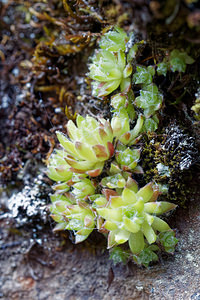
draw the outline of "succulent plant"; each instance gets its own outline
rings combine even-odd
[[[176,71],[181,72],[185,72],[187,64],[193,64],[195,60],[184,51],[181,51],[177,49],[174,49],[170,54],[169,56],[165,57],[163,61],[157,64],[157,71],[158,75],[162,75],[166,76],[168,70],[169,71],[176,72]]]
[[[89,66],[89,76],[92,80],[93,95],[99,97],[107,96],[114,93],[110,98],[112,117],[110,121],[101,118],[97,120],[90,116],[83,117],[78,115],[76,119],[76,125],[70,120],[67,124],[67,135],[57,131],[57,137],[63,149],[56,150],[49,159],[47,176],[58,183],[54,186],[55,194],[50,197],[52,202],[50,209],[52,217],[57,224],[54,230],[73,230],[75,237],[75,242],[78,243],[85,240],[95,228],[108,237],[108,248],[112,248],[111,256],[116,263],[125,261],[130,258],[139,264],[148,266],[150,262],[158,260],[157,250],[163,250],[169,253],[173,253],[178,240],[175,236],[175,233],[163,219],[159,216],[174,209],[177,205],[164,201],[158,201],[158,197],[161,193],[168,195],[170,186],[168,182],[172,175],[172,167],[162,160],[158,160],[158,154],[167,152],[169,148],[160,147],[158,143],[151,142],[154,148],[149,144],[149,151],[144,152],[144,139],[158,128],[160,115],[158,113],[163,105],[163,97],[153,80],[156,70],[158,75],[166,75],[168,71],[177,72],[184,72],[187,64],[193,63],[193,59],[184,52],[174,50],[159,63],[155,66],[137,65],[137,58],[136,54],[140,43],[136,43],[121,29],[117,27],[104,33],[99,42],[99,48],[95,53]],[[148,175],[146,171],[148,163],[153,165],[153,174]],[[146,183],[151,181],[139,190],[136,178]],[[126,246],[118,246],[127,242],[130,250],[126,250]],[[132,76],[132,64],[136,70]],[[134,93],[138,93],[138,85],[140,95],[136,97]],[[166,137],[165,146],[167,145],[168,136]],[[179,169],[186,168],[184,164]],[[118,89],[117,94],[112,92]],[[194,105],[193,110],[198,109]]]
[[[128,259],[130,255],[128,251],[122,250],[121,247],[117,247],[117,246],[113,248],[112,249],[110,253],[110,259],[112,259],[113,263],[116,264],[121,263],[125,264],[127,263],[127,259]]]
[[[156,253],[154,252],[159,250],[159,247],[156,245],[149,245],[151,246],[147,246],[138,254],[140,255],[133,255],[133,259],[137,264],[142,265],[146,267],[148,267],[150,262],[158,261],[158,257]]]
[[[133,78],[133,82],[136,84],[143,84],[147,85],[152,83],[152,78],[155,74],[155,70],[153,66],[147,66],[149,67],[142,66],[138,66],[136,67],[137,71],[134,73]]]
[[[95,81],[92,84],[93,91],[93,95],[98,97],[107,96],[115,90],[120,86],[120,91],[127,91],[131,88],[130,76],[132,72],[132,67],[130,63],[126,64],[126,60],[125,53],[121,50],[116,53],[113,53],[107,50],[100,49],[93,55],[92,62],[89,66],[89,77]]]
[[[157,238],[156,232],[164,232],[169,230],[170,228],[166,222],[156,216],[164,213],[175,208],[177,206],[168,202],[159,202],[157,201],[158,192],[152,188],[154,184],[150,183],[139,190],[136,184],[129,188],[125,187],[121,195],[109,195],[106,205],[96,208],[97,212],[105,221],[103,225],[103,228],[109,231],[108,240],[108,249],[116,245],[122,244],[128,241],[131,251],[135,254],[141,253],[145,246],[145,238],[150,245],[155,242]],[[95,202],[99,203],[98,198]]]
[[[132,171],[135,169],[140,158],[140,149],[132,149],[128,147],[123,147],[122,144],[120,148],[119,145],[116,151],[115,157],[119,167],[124,171]]]
[[[125,107],[127,102],[127,98],[125,94],[121,93],[117,94],[116,94],[111,97],[111,106],[113,106],[116,110],[120,110],[120,109]]]
[[[127,91],[131,88],[131,83],[130,76],[132,72],[132,67],[130,63],[126,63],[125,47],[129,39],[128,35],[121,29],[117,27],[103,35],[99,43],[101,49],[97,50],[92,58],[92,62],[89,66],[89,77],[93,80],[92,85],[93,95],[100,97],[107,96],[115,90],[120,86],[120,91]]]
[[[151,84],[146,86],[140,91],[140,96],[139,96],[135,99],[135,103],[138,107],[143,109],[144,110],[144,114],[147,118],[154,114],[155,112],[161,108],[163,97],[161,93],[158,90],[157,86],[155,84]]]
[[[110,175],[112,176],[105,177],[102,179],[101,184],[103,187],[107,187],[112,189],[119,188],[123,188],[125,186],[126,182],[125,178],[119,173],[118,174]]]
[[[164,61],[157,64],[157,74],[160,75],[166,76],[168,69],[168,65],[166,61],[164,59]]]
[[[168,230],[170,231],[162,232],[160,233],[158,237],[159,241],[164,248],[166,252],[171,253],[173,253],[175,251],[175,247],[178,242],[178,240],[175,236],[175,232],[172,230]]]
[[[176,71],[181,72],[185,72],[186,68],[186,64],[190,64],[194,63],[194,59],[189,56],[185,51],[182,52],[176,49],[174,49],[170,54],[170,62],[169,60],[171,70],[174,72]]]
[[[85,118],[79,115],[76,120],[77,126],[70,120],[67,124],[67,129],[69,138],[62,133],[57,131],[57,136],[59,141],[64,149],[66,153],[65,160],[70,167],[69,170],[75,173],[86,173],[92,176],[98,176],[101,172],[103,168],[105,161],[109,159],[113,155],[114,151],[114,147],[112,143],[113,139],[113,132],[111,126],[109,122],[103,119],[99,122],[92,117],[88,116]]]
[[[80,199],[87,197],[94,194],[95,192],[95,185],[92,181],[87,178],[83,178],[79,179],[73,184],[73,188],[72,192],[75,197],[75,198]]]
[[[48,167],[47,174],[49,178],[55,181],[65,181],[65,182],[71,179],[73,174],[69,169],[70,169],[70,165],[66,162],[65,158],[67,154],[65,151],[66,150],[56,150],[55,153],[53,153],[48,161]]]
[[[126,109],[122,109],[114,115],[111,121],[111,125],[113,130],[113,134],[119,141],[125,145],[132,145],[135,143],[136,139],[141,131],[142,130],[143,122],[144,119],[142,115],[139,115],[139,116],[136,123],[134,128],[131,131],[130,128],[130,120],[127,112]]]
[[[51,217],[58,223],[54,229],[54,231],[67,229],[72,230],[75,234],[75,243],[83,242],[93,230],[95,226],[95,214],[91,209],[89,205],[84,202],[79,201],[76,205],[72,197],[68,197],[61,195],[55,194],[51,196],[52,203],[50,207]]]
[[[152,117],[146,118],[145,119],[143,127],[143,131],[146,132],[154,132],[158,129],[159,121],[158,117],[157,117],[155,113]]]
[[[129,37],[127,35],[124,30],[119,27],[115,26],[114,29],[109,31],[102,36],[100,40],[99,45],[101,49],[107,49],[105,50],[116,52],[120,50],[125,51],[127,42],[129,41]]]

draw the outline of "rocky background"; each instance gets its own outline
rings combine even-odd
[[[198,154],[191,164],[191,170],[184,178],[184,191],[180,189],[177,194],[187,198],[170,219],[170,226],[176,229],[179,240],[175,255],[162,255],[159,262],[146,269],[131,263],[127,265],[114,265],[107,252],[105,240],[95,232],[87,241],[79,245],[73,245],[70,232],[64,232],[58,235],[52,234],[53,222],[48,214],[48,207],[51,182],[45,175],[45,163],[57,142],[54,134],[57,129],[61,130],[69,119],[74,119],[75,113],[107,115],[107,105],[92,98],[88,78],[84,76],[87,72],[88,58],[94,50],[96,41],[105,27],[117,24],[129,32],[134,31],[137,38],[147,40],[146,57],[158,55],[160,47],[171,50],[173,47],[190,49],[196,63],[189,67],[181,79],[173,77],[166,91],[166,108],[167,122],[179,121],[188,135],[195,139],[195,152],[199,147],[199,132],[198,111],[192,111],[191,107],[197,103],[200,76],[199,69],[200,55],[199,51],[200,35],[200,9],[198,1],[148,1],[140,0],[124,1],[120,0],[100,1],[59,1],[55,0],[43,1],[11,1],[0,0],[0,7],[0,136],[0,171],[1,175],[0,194],[0,299],[22,299],[26,300],[45,299],[59,300],[88,299],[200,299],[200,254],[199,243],[200,199],[198,189],[200,176]]]

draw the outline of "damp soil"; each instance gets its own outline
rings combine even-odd
[[[199,52],[200,34],[200,9],[197,1],[180,1],[174,6],[174,1],[146,1],[142,0],[124,1],[77,1],[81,9],[76,9],[75,1],[62,1],[68,4],[64,9],[60,1],[0,1],[0,29],[1,33],[0,56],[0,169],[1,176],[0,191],[0,299],[40,300],[45,299],[56,300],[117,299],[185,299],[200,300],[200,249],[199,245],[200,235],[200,198],[199,191],[200,175],[198,158],[199,138],[199,123],[195,120],[191,110],[200,78],[199,68],[200,56]],[[58,129],[64,131],[67,121],[75,118],[75,113],[108,116],[108,103],[92,98],[88,80],[85,76],[88,60],[95,46],[95,42],[104,28],[117,23],[128,31],[134,31],[137,39],[148,39],[148,44],[141,57],[141,61],[158,54],[160,47],[171,50],[174,46],[187,47],[197,59],[195,64],[189,69],[182,79],[174,78],[170,83],[165,80],[164,96],[166,97],[165,120],[161,122],[164,131],[172,124],[180,123],[185,140],[194,142],[195,156],[190,160],[191,170],[184,182],[184,188],[188,187],[189,192],[185,194],[184,205],[180,205],[169,220],[170,226],[175,229],[179,242],[174,255],[160,254],[159,262],[147,268],[138,267],[133,263],[113,265],[106,248],[106,241],[97,233],[92,234],[87,241],[78,245],[73,245],[73,236],[69,231],[56,234],[52,232],[54,225],[48,212],[49,197],[52,183],[45,174],[45,162],[57,144],[55,133]],[[173,102],[181,97],[181,102]],[[183,93],[188,84],[187,93]],[[176,173],[175,180],[180,177]]]

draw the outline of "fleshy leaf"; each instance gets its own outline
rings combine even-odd
[[[144,248],[145,243],[144,242],[144,237],[142,232],[140,231],[136,233],[131,233],[129,239],[129,246],[133,254],[136,254],[141,252]]]
[[[130,236],[130,232],[126,230],[116,230],[115,236],[115,240],[117,244],[122,244],[126,242],[126,240],[127,242]]]
[[[154,220],[152,224],[152,228],[155,230],[157,230],[160,232],[166,231],[171,229],[170,228],[168,224],[164,221],[161,219],[157,217],[154,217]]]
[[[149,244],[151,244],[155,242],[157,237],[154,231],[150,225],[146,222],[145,221],[142,225],[142,231],[144,234]]]
[[[154,191],[152,185],[153,187],[152,183],[150,183],[146,185],[138,191],[137,196],[138,198],[142,198],[145,203],[149,201],[153,195]]]
[[[168,211],[176,208],[176,205],[172,203],[161,201],[163,202],[157,202],[145,203],[144,208],[145,212],[152,214],[154,214],[159,215],[164,213]]]
[[[105,186],[106,186],[112,189],[113,188],[122,188],[124,187],[126,182],[122,175],[121,174],[117,174],[115,175],[103,178],[101,182],[102,185]]]

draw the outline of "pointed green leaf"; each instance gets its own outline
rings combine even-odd
[[[138,233],[131,233],[130,237],[129,238],[129,246],[132,252],[132,253],[137,254],[141,252],[144,248],[145,243],[144,242],[144,237],[142,232],[140,231],[136,232]]]
[[[111,231],[118,229],[118,227],[116,223],[112,222],[107,220],[104,224],[103,227],[108,230]]]
[[[158,215],[162,214],[166,212],[175,208],[176,208],[177,205],[176,205],[172,203],[161,201],[163,202],[155,202],[145,203],[144,210],[145,212]]]
[[[101,160],[105,160],[109,158],[109,155],[107,151],[105,146],[101,145],[96,145],[92,146],[92,148],[96,156],[96,158],[98,158],[101,162]]]
[[[53,230],[53,232],[65,230],[66,226],[66,224],[67,223],[64,222],[60,223],[56,224],[56,225]]]
[[[97,208],[97,211],[100,216],[107,220],[112,221],[121,222],[122,220],[122,209],[120,208],[115,209],[103,208]]]
[[[115,234],[115,240],[117,244],[122,244],[126,242],[126,240],[127,242],[130,236],[130,232],[126,230],[118,230]]]
[[[122,206],[123,206],[124,202],[123,204],[122,197],[120,196],[111,196],[109,202],[109,206],[112,208],[118,208]]]
[[[151,198],[153,195],[153,186],[152,188],[153,184],[151,183],[149,183],[146,185],[138,191],[137,196],[137,198],[142,198],[144,203],[148,202]]]
[[[131,190],[135,193],[139,192],[138,191],[138,184],[137,183],[133,178],[129,177],[128,178],[128,179],[126,183],[126,188],[127,188]]]
[[[79,171],[85,171],[93,169],[93,168],[95,165],[95,163],[94,162],[84,161],[77,161],[68,157],[66,159],[67,162],[72,168],[77,170],[77,171],[81,170]]]
[[[104,197],[100,197],[95,200],[95,204],[98,206],[105,206],[107,203],[107,199]]]
[[[124,217],[123,220],[124,225],[126,230],[131,231],[129,232],[135,233],[139,231],[140,230],[140,226],[132,220],[126,217]]]
[[[144,210],[144,204],[143,200],[139,198],[139,200],[137,200],[137,201],[133,206],[136,211],[140,213]]]
[[[143,223],[141,228],[143,233],[147,240],[149,244],[151,244],[155,242],[157,237],[154,231],[150,225],[146,222]]]
[[[122,193],[122,197],[124,205],[127,205],[136,203],[137,200],[136,195],[134,191],[127,188],[125,188]]]
[[[130,91],[131,87],[131,80],[129,76],[128,78],[124,78],[121,80],[120,87],[120,91],[124,93],[128,93]]]
[[[75,140],[79,139],[80,135],[79,131],[76,126],[72,120],[69,120],[67,124],[67,131],[70,138],[70,139],[75,141]]]
[[[131,64],[127,64],[124,70],[123,71],[123,77],[126,78],[130,76],[132,72],[132,68]]]
[[[117,244],[115,240],[115,232],[119,231],[117,230],[119,229],[112,231],[109,232],[108,237],[108,243],[107,248],[109,249]]]
[[[57,137],[60,143],[65,149],[68,153],[76,157],[78,156],[77,152],[75,148],[75,145],[71,142],[69,140],[64,134],[58,131],[57,132],[56,131]]]
[[[85,118],[83,116],[79,115],[76,117],[76,122],[78,129],[82,128],[83,125],[85,121]]]
[[[161,219],[157,217],[154,217],[154,220],[152,224],[152,228],[155,230],[160,231],[158,232],[163,232],[169,230],[170,230],[170,228],[168,224],[164,221]]]
[[[88,235],[83,236],[85,235],[76,235],[75,238],[75,244],[77,244],[81,242],[82,242],[88,238]]]
[[[85,144],[86,143],[78,142],[79,141],[75,142],[75,147],[77,152],[81,158],[89,161],[93,161],[93,162],[97,161],[96,155],[95,154],[89,145]]]

